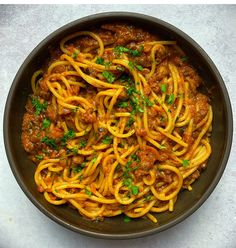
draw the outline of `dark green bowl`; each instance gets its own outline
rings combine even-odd
[[[229,156],[232,140],[232,112],[230,102],[226,88],[222,79],[216,67],[208,56],[197,43],[184,33],[175,27],[161,20],[148,16],[134,13],[122,12],[114,12],[110,13],[103,13],[86,17],[75,21],[64,26],[54,32],[41,42],[30,54],[26,59],[20,68],[12,84],[6,103],[4,118],[4,139],[7,156],[14,175],[21,188],[36,207],[53,220],[71,230],[95,237],[114,239],[123,239],[139,237],[159,232],[169,228],[182,221],[198,209],[209,196],[219,181],[224,170]],[[37,190],[34,180],[35,165],[28,159],[27,155],[22,146],[20,137],[22,120],[28,95],[31,91],[30,80],[32,75],[35,70],[40,68],[42,64],[49,55],[48,50],[49,46],[59,42],[64,37],[69,34],[79,30],[85,30],[92,26],[111,21],[124,21],[133,23],[142,26],[146,29],[159,34],[166,39],[176,40],[181,47],[186,53],[190,60],[206,83],[205,87],[209,89],[214,89],[210,96],[212,103],[214,115],[212,137],[212,154],[208,162],[207,168],[202,174],[199,180],[194,183],[192,192],[185,191],[181,192],[176,203],[174,212],[158,214],[158,224],[154,224],[150,221],[145,219],[137,219],[125,224],[122,217],[107,218],[102,222],[92,222],[80,216],[78,212],[67,206],[56,206],[49,204]]]

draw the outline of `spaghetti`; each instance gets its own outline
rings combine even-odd
[[[22,143],[30,158],[37,166],[34,178],[38,189],[51,204],[60,205],[68,203],[78,210],[81,215],[93,220],[124,214],[130,218],[137,218],[145,216],[154,222],[158,222],[155,213],[174,210],[174,205],[182,188],[192,190],[191,184],[199,177],[211,153],[210,136],[213,114],[208,98],[197,90],[202,80],[190,65],[187,58],[174,41],[164,41],[144,30],[127,24],[106,24],[92,31],[81,31],[64,38],[60,44],[60,49],[53,49],[50,61],[33,75],[31,82],[33,93],[28,100],[22,126]]]

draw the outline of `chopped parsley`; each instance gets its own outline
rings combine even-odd
[[[140,157],[136,154],[132,154],[131,157],[132,160],[136,162],[140,162]]]
[[[75,137],[75,131],[71,130],[69,130],[69,131],[65,133],[63,137],[61,138],[62,144],[63,145],[65,145],[68,139],[71,139]]]
[[[126,125],[127,127],[131,127],[134,122],[135,121],[133,117],[130,117],[129,120],[128,120]]]
[[[161,84],[161,90],[164,94],[165,92],[166,94],[167,88],[165,84]]]
[[[129,223],[131,220],[131,218],[125,215],[123,220],[124,220],[125,223]]]
[[[76,146],[70,149],[70,151],[72,151],[76,156],[78,153],[78,146]]]
[[[137,186],[132,185],[130,188],[131,189],[131,193],[134,195],[138,195],[139,191],[139,187]]]
[[[131,187],[132,185],[132,179],[130,178],[125,179],[123,181],[123,185],[127,187]]]
[[[134,49],[130,49],[126,47],[120,46],[116,46],[114,49],[115,54],[119,56],[120,55],[123,53],[127,53],[131,55],[132,56],[140,56],[144,48],[144,47],[142,44],[139,49],[140,50]]]
[[[189,160],[185,159],[183,159],[182,162],[183,167],[185,167],[185,168],[189,166],[190,162]]]
[[[85,148],[87,144],[87,141],[83,139],[81,139],[79,144],[80,148]]]
[[[102,57],[98,57],[95,62],[98,64],[99,64],[103,65],[104,63],[104,59]]]
[[[167,103],[170,105],[174,103],[174,94],[172,94],[170,95],[169,96],[167,100]]]
[[[123,174],[124,179],[125,178],[129,178],[130,176],[130,174],[129,174],[131,170],[130,164],[131,166],[132,162],[130,161],[128,161],[125,166]]]
[[[119,55],[125,52],[129,52],[130,49],[127,48],[122,46],[116,46],[114,49],[115,54]]]
[[[164,149],[167,148],[163,145],[160,145],[159,148],[160,149]]]
[[[112,140],[112,138],[111,137],[107,135],[107,136],[104,137],[102,141],[103,144],[111,144]]]
[[[77,173],[81,172],[86,165],[86,162],[84,162],[80,165],[72,168],[72,169],[74,173]]]
[[[137,64],[131,61],[130,60],[128,64],[132,71],[133,70],[136,68],[140,71],[144,70],[142,69],[144,68],[140,65],[137,65]]]
[[[90,197],[92,194],[93,193],[86,188],[85,189],[85,194],[89,195]]]
[[[130,70],[134,70],[135,66],[135,64],[131,61],[129,61],[128,66],[132,69]]]
[[[116,69],[118,71],[124,71],[125,70],[124,67],[120,66],[117,66]]]
[[[110,69],[109,68],[112,64],[112,63],[108,61],[109,62],[104,62],[104,65],[106,69]]]
[[[41,140],[41,142],[46,144],[48,146],[54,149],[55,149],[59,148],[57,147],[55,139],[51,139],[46,136],[44,136]]]
[[[144,105],[147,106],[151,107],[152,106],[155,104],[146,97],[147,96],[141,95],[140,95],[143,101],[144,101]]]
[[[133,84],[133,82],[130,76],[128,75],[130,74],[124,73],[123,73],[120,78],[120,81],[124,83],[126,83],[126,81],[129,85]]]
[[[113,83],[114,82],[116,78],[111,72],[107,71],[103,71],[102,73],[103,77],[108,81],[106,82]]]
[[[185,56],[180,59],[184,62],[188,61],[188,57],[186,56]]]
[[[47,119],[44,119],[42,123],[42,129],[46,129],[46,128],[50,127],[51,121]]]
[[[38,160],[42,160],[44,156],[42,155],[35,155],[35,158]]]
[[[96,163],[97,157],[94,157],[91,161],[94,165],[95,161]]]
[[[144,70],[142,69],[144,68],[140,65],[136,65],[136,68],[140,71]]]
[[[37,116],[40,115],[40,114],[42,111],[47,109],[47,104],[48,106],[47,102],[45,102],[41,103],[39,99],[35,98],[32,98],[32,104],[36,111],[35,113]]]
[[[132,185],[133,178],[133,174],[132,176],[131,171],[138,169],[136,168],[132,168],[130,167],[132,163],[131,161],[128,161],[125,166],[123,173],[123,185],[129,188],[129,189],[133,195],[137,195],[139,192],[139,187],[134,185]]]
[[[72,58],[75,59],[79,58],[78,57],[79,51],[78,50],[76,51],[72,54]]]
[[[129,105],[129,103],[125,101],[120,101],[122,102],[119,102],[117,106],[120,108],[127,108]]]
[[[150,201],[152,199],[152,195],[148,195],[147,196],[146,195],[144,199],[146,200],[144,201]]]

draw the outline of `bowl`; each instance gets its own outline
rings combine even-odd
[[[159,232],[167,229],[182,221],[198,209],[209,196],[219,181],[225,168],[230,152],[232,140],[232,112],[229,97],[223,81],[217,69],[209,57],[198,44],[187,35],[175,27],[161,20],[145,15],[135,13],[123,12],[108,12],[94,15],[82,18],[68,24],[58,29],[41,42],[30,54],[24,62],[17,73],[10,89],[5,108],[4,119],[4,139],[7,156],[13,173],[19,185],[27,196],[37,208],[50,218],[61,225],[76,232],[99,238],[118,239],[122,239],[135,238]],[[158,214],[158,224],[154,224],[149,220],[143,218],[133,220],[128,223],[124,223],[123,217],[106,218],[103,222],[93,222],[82,217],[74,210],[67,206],[56,206],[49,204],[37,190],[34,180],[35,165],[28,159],[27,155],[22,146],[20,137],[22,120],[28,95],[31,91],[30,79],[34,71],[41,66],[49,54],[48,47],[57,43],[65,36],[79,30],[85,30],[92,26],[111,21],[123,21],[136,24],[155,32],[167,39],[175,40],[185,52],[190,59],[191,64],[195,67],[205,82],[206,95],[210,89],[213,93],[210,96],[214,114],[213,127],[211,142],[213,151],[208,163],[207,169],[201,174],[201,178],[194,183],[194,189],[190,192],[185,190],[181,192],[176,203],[174,212],[170,213],[167,212]]]

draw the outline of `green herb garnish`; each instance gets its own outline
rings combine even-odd
[[[163,145],[160,145],[159,148],[160,149],[164,149],[167,148]]]
[[[130,76],[128,75],[130,74],[124,73],[123,73],[120,78],[119,78],[121,82],[125,83],[126,81],[129,85],[133,84],[133,82]]]
[[[87,141],[83,139],[81,139],[79,144],[80,148],[85,148],[87,144]]]
[[[170,95],[169,96],[167,100],[167,103],[170,105],[174,103],[174,94],[172,94]]]
[[[76,146],[70,149],[76,156],[78,153],[78,146]]]
[[[188,61],[188,57],[185,56],[180,59],[184,62]]]
[[[50,127],[51,121],[47,119],[44,119],[42,123],[42,129],[46,129],[46,128]]]
[[[35,113],[37,116],[40,115],[40,114],[42,111],[47,109],[47,104],[48,106],[47,102],[45,102],[41,103],[39,99],[35,98],[32,98],[32,104],[36,111]]]
[[[104,63],[104,59],[102,57],[98,57],[96,60],[96,63],[99,64],[103,65]]]
[[[42,160],[44,156],[42,155],[35,155],[35,158],[38,160]]]
[[[134,195],[138,195],[139,191],[139,187],[137,186],[131,186],[130,189],[131,189],[131,193]]]
[[[85,189],[85,194],[89,195],[90,197],[92,194],[93,193],[86,188]]]
[[[96,163],[97,157],[94,157],[91,161],[94,165],[95,161]]]
[[[55,139],[51,139],[46,136],[42,138],[41,141],[41,142],[47,144],[45,145],[49,146],[54,149],[55,149],[59,148],[57,147]]]
[[[114,49],[115,54],[119,56],[120,55],[123,53],[126,53],[124,52],[128,53],[133,56],[140,56],[144,48],[144,46],[142,45],[139,50],[135,49],[131,49],[121,46],[116,46]]]
[[[126,125],[127,127],[131,127],[134,122],[135,121],[133,117],[130,117],[129,120],[128,120]]]
[[[150,201],[152,199],[152,195],[149,195],[145,196],[145,201]]]
[[[117,106],[120,108],[126,108],[130,105],[129,104],[128,102],[122,101],[123,102],[119,102]]]
[[[74,173],[77,173],[81,172],[86,165],[86,162],[84,162],[80,165],[72,168],[72,169]]]
[[[144,70],[142,69],[144,68],[140,65],[136,65],[136,68],[140,71]]]
[[[69,130],[69,131],[65,133],[63,137],[61,139],[63,145],[65,145],[68,139],[71,139],[75,137],[75,131],[71,130]]]
[[[136,154],[132,154],[131,157],[132,160],[136,162],[140,162],[140,159],[138,155]]]
[[[120,66],[116,66],[116,70],[119,71],[124,71],[125,70],[124,67]]]
[[[167,88],[165,84],[161,84],[161,90],[164,94],[165,92],[166,94]]]
[[[124,220],[125,223],[129,223],[131,220],[131,218],[125,215],[123,220]]]
[[[107,71],[103,71],[102,73],[103,77],[108,81],[106,82],[113,83],[114,82],[116,78],[111,72]]]
[[[106,69],[110,69],[109,68],[112,64],[112,63],[108,61],[109,62],[104,62],[104,65]]]
[[[189,166],[190,162],[189,160],[185,159],[183,159],[182,162],[183,167],[185,167],[185,168]]]
[[[123,181],[123,185],[127,187],[131,187],[132,185],[132,179],[130,178],[125,179]]]
[[[107,136],[104,137],[102,141],[103,144],[111,144],[112,142],[112,138],[111,137],[107,135]]]
[[[79,51],[75,51],[72,55],[73,60],[74,59],[77,59],[78,57]]]
[[[129,61],[128,65],[131,69],[132,71],[135,67],[135,64],[131,61]]]

